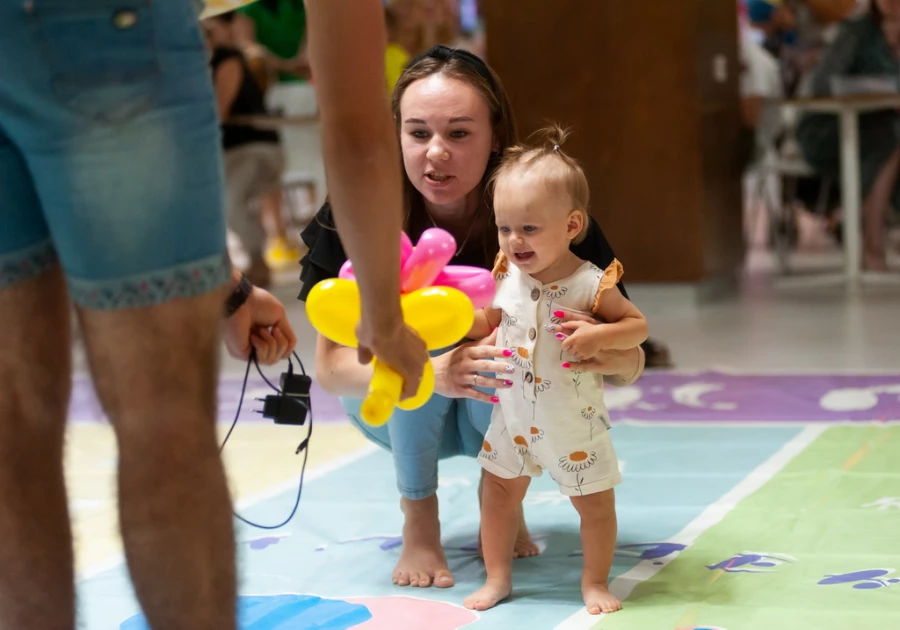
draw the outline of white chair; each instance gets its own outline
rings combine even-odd
[[[303,229],[315,215],[318,209],[319,178],[317,173],[293,170],[285,172],[282,178],[282,205],[288,229],[298,231]]]
[[[776,146],[774,134],[768,136],[761,134],[757,137],[756,158],[748,169],[751,209],[757,201],[764,210],[750,213],[747,232],[752,235],[757,222],[766,219],[768,224],[768,241],[772,246],[779,273],[786,275],[790,273],[790,256],[793,246],[796,223],[795,207],[797,179],[804,177],[814,177],[818,174],[805,160],[794,135],[796,127],[796,112],[791,108],[777,104],[767,106],[779,109],[784,123],[783,129],[787,135],[780,147]],[[823,177],[815,210],[818,214],[824,214],[833,182],[831,177]]]

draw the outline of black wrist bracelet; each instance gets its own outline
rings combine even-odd
[[[234,314],[246,301],[251,294],[253,286],[251,282],[242,274],[241,279],[238,285],[233,291],[224,305],[224,316],[227,318]]]

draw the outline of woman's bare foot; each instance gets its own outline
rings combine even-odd
[[[514,546],[513,558],[523,558],[536,556],[540,554],[540,549],[533,541],[524,519],[524,509],[520,506],[518,510],[518,528],[516,540]],[[483,557],[481,535],[479,530],[478,545],[478,555]]]
[[[433,585],[439,588],[453,587],[454,579],[450,572],[441,543],[437,496],[433,495],[422,500],[401,499],[401,508],[405,516],[403,531],[403,544],[401,556],[393,572],[392,579],[393,583],[400,586],[428,587]]]
[[[488,578],[482,588],[464,599],[464,606],[468,609],[482,611],[490,609],[507,598],[511,593],[511,579],[506,579]]]
[[[618,598],[611,594],[608,589],[607,584],[589,583],[582,583],[582,589],[584,602],[587,610],[590,614],[598,614],[602,613],[607,614],[621,610],[622,606]]]

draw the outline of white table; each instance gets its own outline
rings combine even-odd
[[[837,280],[844,281],[851,290],[857,289],[864,282],[895,282],[900,280],[900,275],[862,271],[861,212],[862,198],[860,177],[859,130],[859,115],[868,112],[890,109],[900,109],[900,95],[880,94],[834,96],[826,98],[800,98],[781,101],[781,105],[791,107],[801,112],[835,114],[840,118],[841,183],[843,219],[842,223],[843,243],[845,250],[845,268],[842,274],[821,276],[816,279],[829,283]]]

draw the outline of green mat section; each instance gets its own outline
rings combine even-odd
[[[718,523],[700,535],[696,542],[649,580],[638,585],[625,602],[625,610],[602,618],[594,628],[601,630],[675,630],[701,628],[732,630],[837,630],[900,629],[900,425],[831,427],[753,494],[742,501]]]

